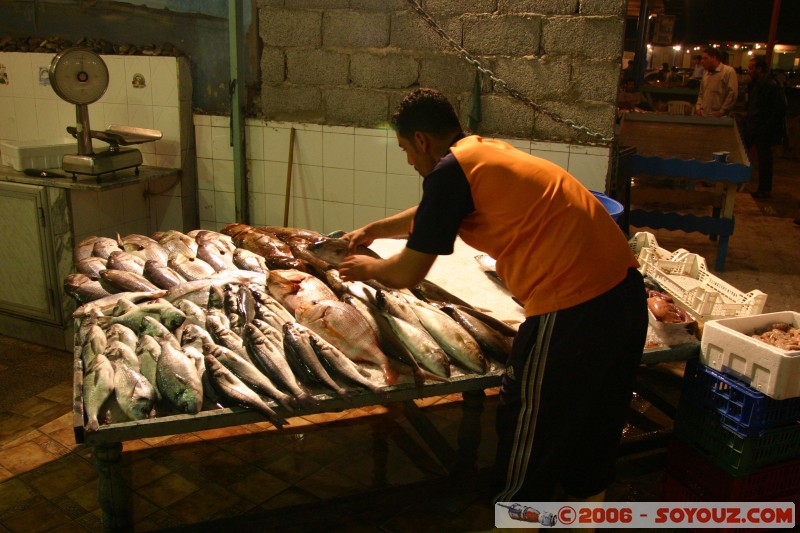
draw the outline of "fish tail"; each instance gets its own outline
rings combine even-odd
[[[89,417],[87,422],[86,429],[89,432],[95,432],[99,430],[99,423],[98,419],[96,415],[93,415]]]
[[[387,361],[382,367],[386,380],[388,385],[395,385],[399,377],[398,371],[392,366],[390,362]]]

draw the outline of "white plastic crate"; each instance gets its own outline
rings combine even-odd
[[[61,168],[63,155],[77,152],[77,141],[73,139],[58,140],[0,141],[0,159],[3,165],[10,166],[19,171],[29,168],[38,169]]]
[[[775,323],[783,322],[795,327],[800,327],[800,313],[789,311],[783,311],[752,316],[732,318],[711,321],[705,324],[701,342],[701,362],[714,369],[734,376],[766,395],[778,400],[800,397],[800,351],[786,351],[751,337],[754,332]]]
[[[671,252],[659,247],[654,235],[644,232],[639,232],[628,242],[637,257],[642,274],[649,276],[661,285],[667,293],[673,297],[676,303],[687,311],[696,319],[705,321],[723,318],[749,316],[761,313],[765,304],[767,295],[759,290],[744,293],[710,273],[702,256],[681,249]]]

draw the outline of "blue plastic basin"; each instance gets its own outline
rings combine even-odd
[[[616,200],[602,193],[594,191],[590,191],[602,204],[614,221],[617,222],[624,212],[624,206]]]

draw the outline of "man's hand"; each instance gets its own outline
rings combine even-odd
[[[364,281],[374,278],[373,269],[380,260],[364,255],[351,255],[341,262],[338,268],[341,278],[345,281]],[[346,234],[343,238],[347,238]]]
[[[365,226],[344,234],[342,238],[349,241],[348,250],[353,254],[359,245],[369,246],[373,243],[374,239],[368,235],[368,232]]]

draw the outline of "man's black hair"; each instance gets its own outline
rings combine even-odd
[[[425,132],[437,137],[441,137],[463,130],[455,111],[450,103],[444,95],[436,89],[420,88],[415,90],[404,98],[391,118],[391,125],[399,135],[407,139],[411,139],[416,131]]]
[[[714,57],[721,61],[722,63],[723,59],[723,55],[722,51],[718,48],[714,47],[709,47],[702,51],[705,53],[709,56]]]

